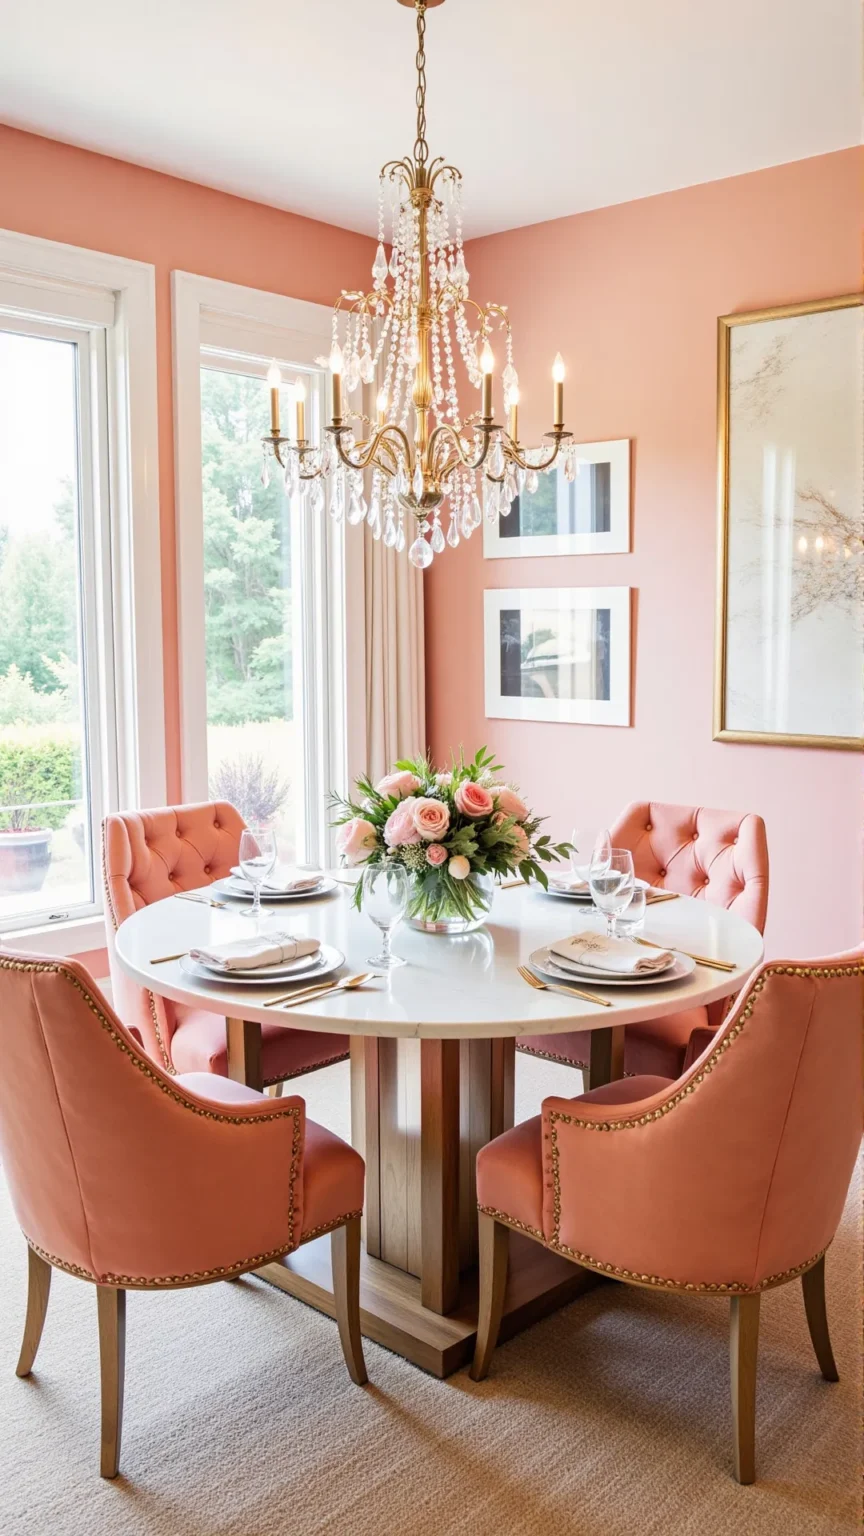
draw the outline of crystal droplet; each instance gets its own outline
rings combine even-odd
[[[535,494],[538,488],[539,481],[537,471],[533,468],[528,471],[526,478],[525,487],[528,494]]]
[[[398,253],[396,245],[394,244],[389,265],[389,272],[394,278],[397,276],[399,268]]]
[[[391,548],[395,545],[397,537],[397,531],[392,511],[388,511],[384,524],[383,541],[386,547]]]
[[[403,523],[400,521],[398,528],[396,539],[394,547],[396,552],[400,554],[404,551],[406,543],[406,537]]]
[[[356,390],[360,382],[361,375],[360,370],[360,365],[356,353],[352,353],[346,372],[346,386],[348,391],[352,392]]]
[[[409,338],[406,350],[406,360],[409,367],[415,367],[419,359],[419,347],[416,335],[412,334]]]
[[[576,479],[576,461],[573,455],[568,454],[565,459],[564,472],[566,480],[571,483]]]
[[[508,361],[502,373],[502,383],[504,388],[505,396],[514,388],[518,387],[518,375],[512,363]]]
[[[400,464],[396,479],[396,489],[397,495],[402,496],[408,495],[409,483],[407,473],[404,464]]]
[[[386,280],[388,271],[388,265],[386,255],[383,244],[379,243],[377,249],[375,260],[372,267],[372,274],[376,288],[383,284]]]
[[[418,461],[413,474],[412,483],[413,492],[418,504],[423,496],[425,487],[422,469]]]
[[[445,548],[445,538],[439,523],[436,522],[431,535],[430,544],[432,549],[435,554],[439,554],[443,552]]]
[[[265,488],[269,487],[270,481],[269,465],[266,457],[265,457],[262,464],[261,476],[260,477],[262,486]]]
[[[355,492],[353,492],[350,499],[347,515],[347,521],[352,525],[356,525],[362,521],[365,515],[365,506]]]
[[[373,382],[375,373],[374,364],[371,352],[367,346],[364,350],[360,358],[359,365],[359,371],[361,382],[367,385]]]
[[[448,282],[449,272],[446,257],[442,255],[439,260],[435,272],[436,279],[440,287],[444,285]]]
[[[312,486],[310,501],[310,508],[313,513],[317,515],[323,511],[325,500],[324,489],[321,479],[316,479]]]
[[[409,549],[408,556],[412,564],[419,569],[426,569],[433,560],[433,552],[428,543],[422,536],[418,536]]]
[[[452,548],[458,547],[460,540],[457,517],[454,512],[451,516],[446,539],[447,544]]]
[[[380,538],[380,503],[377,497],[373,497],[367,516],[368,525],[374,537]]]
[[[472,497],[470,526],[472,529],[480,526],[482,522],[482,511],[479,498],[476,493]]]
[[[489,456],[488,465],[488,474],[497,480],[503,474],[504,468],[504,459],[503,450],[499,439],[494,445]]]

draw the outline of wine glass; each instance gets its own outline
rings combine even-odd
[[[615,919],[626,909],[633,895],[635,878],[632,852],[628,849],[614,849],[610,850],[609,864],[602,860],[590,866],[589,885],[595,905],[606,917],[606,937],[613,937],[615,933]]]
[[[647,908],[646,892],[643,885],[634,885],[630,901],[623,913],[619,914],[615,920],[615,930],[618,936],[625,937],[636,932],[643,927]]]
[[[257,828],[245,828],[241,835],[239,851],[239,864],[243,875],[253,890],[253,902],[251,907],[242,914],[257,920],[261,913],[260,897],[262,885],[275,866],[277,853],[275,834],[271,829]]]
[[[576,878],[584,884],[588,881],[592,865],[599,867],[604,864],[608,867],[611,851],[611,838],[608,830],[602,829],[596,833],[575,827],[571,836],[570,866]]]
[[[399,863],[388,860],[382,863],[366,866],[362,875],[363,899],[363,909],[381,931],[383,936],[381,953],[369,958],[367,963],[383,970],[393,969],[406,963],[403,959],[393,954],[390,946],[392,933],[404,916],[409,896],[409,882],[405,867]]]

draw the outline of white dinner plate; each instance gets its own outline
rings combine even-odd
[[[328,976],[344,964],[344,954],[332,945],[322,944],[318,952],[291,962],[280,962],[275,965],[228,972],[209,967],[187,955],[181,957],[180,966],[185,973],[198,979],[235,984],[258,984],[296,980],[311,981]]]
[[[622,976],[593,969],[581,968],[577,970],[570,966],[558,965],[548,947],[544,946],[529,955],[529,964],[545,979],[560,982],[570,981],[574,984],[613,985],[639,986],[666,983],[685,978],[695,972],[696,962],[686,956],[676,954],[672,964],[661,972],[641,973],[634,976]]]
[[[550,880],[550,885],[548,890],[544,892],[542,887],[538,887],[542,894],[556,897],[592,906],[593,900],[589,890],[572,891],[561,887],[555,887]],[[635,882],[635,887],[649,891],[651,888],[648,882],[637,878]]]
[[[323,878],[315,886],[293,892],[281,892],[262,889],[261,898],[263,904],[296,901],[320,896],[334,890],[337,882],[329,878]],[[213,883],[212,889],[219,888],[223,893],[238,900],[249,901],[253,899],[252,888],[244,881],[232,876]]]

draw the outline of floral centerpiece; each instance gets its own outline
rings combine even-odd
[[[405,759],[374,786],[366,776],[358,778],[352,798],[333,797],[338,852],[346,866],[377,865],[389,860],[401,862],[412,879],[407,916],[414,926],[430,931],[459,932],[480,925],[490,909],[495,879],[518,873],[526,881],[535,879],[546,889],[548,882],[542,865],[567,856],[569,844],[554,844],[548,835],[538,835],[541,823],[513,787],[497,780],[503,770],[484,746],[467,763],[461,752],[447,771],[436,771],[429,758]],[[362,880],[355,889],[354,904],[362,907]]]

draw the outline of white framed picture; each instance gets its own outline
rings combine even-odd
[[[521,492],[506,514],[484,524],[484,555],[488,558],[575,555],[595,553],[626,553],[630,551],[630,441],[624,440],[575,445],[575,476],[568,480],[563,463],[550,473],[539,473],[536,492]]]
[[[630,726],[631,589],[627,587],[486,589],[485,594],[485,698],[487,718],[497,718],[620,726]]]

